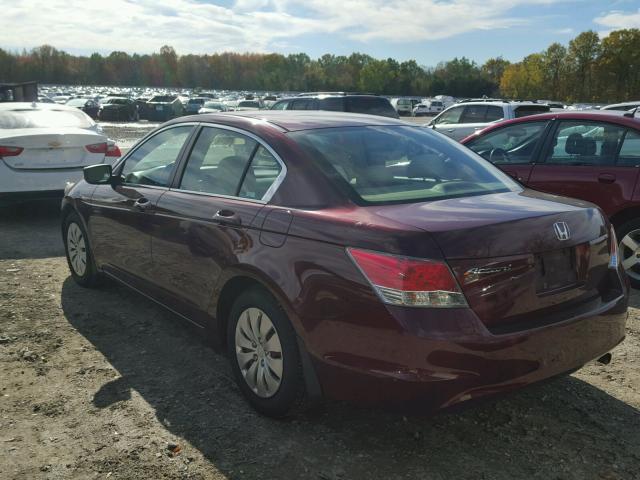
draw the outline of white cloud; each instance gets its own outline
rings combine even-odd
[[[9,47],[35,46],[47,43],[63,49],[110,51],[117,50],[144,53],[156,51],[164,44],[172,45],[180,53],[209,53],[217,51],[266,51],[288,43],[287,40],[307,34],[332,34],[359,42],[379,40],[403,43],[441,39],[472,31],[498,29],[527,24],[531,20],[511,15],[512,10],[519,5],[552,4],[555,0],[447,0],[236,0],[229,8],[196,0],[166,0],[161,3],[151,0],[85,0],[81,2],[72,0],[23,0],[3,6],[3,26],[0,30],[0,46]]]
[[[640,28],[640,8],[638,11],[634,12],[612,11],[599,17],[594,18],[593,22],[604,27],[608,30],[601,32],[602,37],[608,35],[611,31],[621,29]]]

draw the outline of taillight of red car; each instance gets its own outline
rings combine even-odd
[[[447,264],[439,261],[419,259],[393,255],[365,250],[350,248],[346,250],[354,262],[372,286],[383,302],[393,305],[413,307],[434,307],[438,308],[467,307],[467,302],[456,280]]]
[[[20,147],[10,146],[1,146],[0,144],[0,157],[4,157],[17,156],[21,154],[23,152],[24,148]]]

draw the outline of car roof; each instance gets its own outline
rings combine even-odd
[[[280,111],[268,110],[254,111],[221,113],[217,114],[203,114],[192,116],[181,117],[169,123],[198,122],[220,123],[224,125],[235,126],[251,131],[258,131],[261,125],[269,124],[284,132],[314,129],[345,127],[372,126],[417,126],[393,118],[371,115],[340,112],[322,111],[286,110]]]
[[[614,107],[621,107],[628,106],[631,108],[637,105],[640,105],[640,100],[636,100],[638,101],[631,101],[618,103],[606,105],[607,106],[602,107],[603,110],[608,109]]]
[[[508,125],[534,121],[544,121],[556,119],[573,120],[577,120],[608,121],[640,130],[640,117],[631,117],[625,116],[626,112],[609,110],[605,111],[597,110],[590,110],[588,111],[553,111],[546,113],[531,115],[503,121],[495,123],[463,139],[461,143],[466,143],[466,141],[477,137],[494,130]]]

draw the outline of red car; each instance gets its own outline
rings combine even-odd
[[[493,163],[528,187],[541,191],[580,199],[595,203],[604,211],[616,229],[622,263],[634,288],[640,288],[640,192],[638,175],[640,164],[640,118],[611,111],[592,111],[588,112],[557,112],[526,117],[498,123],[482,130],[462,140],[463,144]]]
[[[62,231],[72,277],[82,286],[96,286],[102,276],[110,277],[142,293],[202,328],[216,346],[227,351],[241,391],[255,408],[268,415],[285,415],[306,399],[322,396],[365,404],[411,406],[430,412],[513,390],[577,368],[607,353],[624,338],[628,291],[617,257],[617,242],[606,218],[591,204],[528,190],[469,150],[436,132],[386,117],[329,112],[252,112],[185,117],[166,123],[141,141],[114,166],[100,165],[85,168],[85,179],[67,190],[62,208]]]

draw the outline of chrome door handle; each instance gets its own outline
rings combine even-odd
[[[144,210],[151,206],[151,202],[146,197],[142,197],[137,199],[134,203],[134,207],[140,210]]]
[[[216,212],[213,218],[215,220],[222,224],[239,225],[241,224],[241,218],[234,212],[230,210],[222,209]]]

